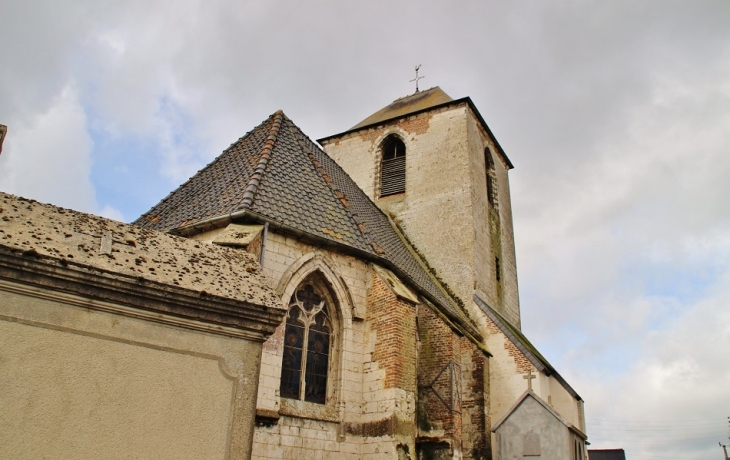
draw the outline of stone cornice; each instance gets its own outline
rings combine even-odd
[[[115,273],[38,254],[32,251],[22,251],[0,246],[0,289],[20,291],[25,294],[76,303],[84,307],[140,318],[190,329],[262,342],[272,334],[283,318],[287,310],[268,307],[208,294],[204,291],[196,291],[139,277]],[[69,300],[78,295],[87,301]]]

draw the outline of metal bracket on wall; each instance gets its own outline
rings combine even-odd
[[[422,389],[428,390],[432,391],[441,402],[452,412],[461,413],[461,396],[460,392],[461,384],[460,379],[461,373],[461,369],[459,365],[452,361],[450,361],[438,374],[429,385],[421,386]],[[443,377],[448,379],[449,396],[445,397],[437,391],[436,384]]]

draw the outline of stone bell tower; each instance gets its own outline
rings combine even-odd
[[[508,172],[512,165],[469,97],[453,100],[439,86],[398,99],[345,132],[318,140],[324,149],[383,211],[390,215],[441,278],[466,305],[473,305],[473,295],[478,295],[516,327],[520,328],[520,317]]]

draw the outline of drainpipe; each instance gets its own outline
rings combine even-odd
[[[262,242],[260,251],[259,264],[263,270],[265,257],[265,250],[269,224],[268,222],[265,222],[263,231]]]

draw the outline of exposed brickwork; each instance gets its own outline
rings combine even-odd
[[[378,276],[373,276],[373,281],[367,297],[368,313],[368,319],[371,323],[371,329],[375,332],[376,338],[372,355],[372,361],[377,363],[380,369],[385,369],[385,377],[384,388],[399,388],[409,391],[416,391],[416,318],[415,307],[399,299],[385,284]]]
[[[489,360],[468,338],[460,338],[460,345],[462,352],[461,360],[462,374],[462,391],[463,457],[467,459],[491,459],[491,453],[490,436],[491,426],[489,418]]]
[[[507,351],[509,355],[513,360],[516,366],[518,373],[527,373],[533,366],[529,359],[524,354],[511,340],[504,336],[504,347]],[[487,328],[490,334],[496,334],[503,335],[500,329],[487,317],[486,322]]]
[[[461,364],[461,341],[445,323],[428,306],[421,306],[418,313],[420,346],[418,362],[419,408],[418,421],[421,432],[433,432],[437,437],[441,429],[444,437],[451,440],[453,447],[460,449],[461,445],[462,423],[458,398],[456,394],[452,394],[452,384],[454,390],[461,392],[461,371],[453,378],[448,366],[452,363]],[[453,400],[455,408],[450,408]]]
[[[410,133],[419,135],[427,132],[430,126],[430,120],[434,114],[430,113],[428,114],[422,114],[418,116],[409,118],[399,123],[399,127],[404,130]]]

